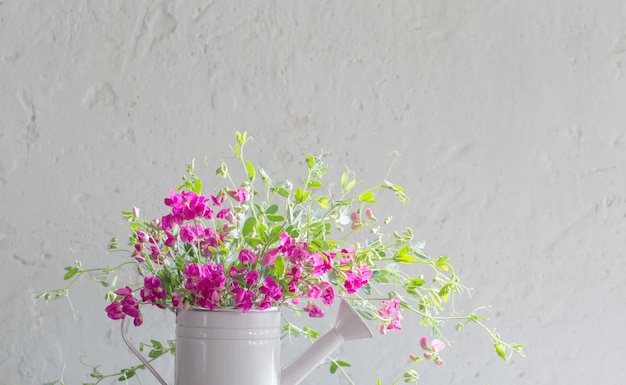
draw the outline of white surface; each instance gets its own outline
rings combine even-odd
[[[232,130],[247,130],[255,139],[248,154],[277,177],[302,170],[305,153],[327,150],[339,172],[345,164],[372,183],[386,175],[392,149],[403,154],[389,178],[403,186],[413,201],[409,209],[387,207],[397,224],[410,225],[433,253],[451,253],[467,286],[478,286],[471,299],[457,304],[465,311],[484,303],[493,305],[492,321],[507,339],[527,343],[528,358],[502,364],[475,328],[451,335],[457,344],[443,352],[445,367],[424,366],[423,384],[618,384],[625,374],[623,359],[624,333],[626,198],[626,153],[624,60],[626,56],[626,8],[623,1],[556,0],[552,1],[475,0],[257,2],[231,1],[70,1],[0,0],[0,347],[0,384],[41,384],[64,376],[67,385],[87,382],[88,365],[102,364],[102,373],[136,362],[122,344],[117,323],[106,319],[101,291],[89,284],[78,285],[72,297],[80,319],[74,322],[66,302],[48,304],[34,300],[30,292],[59,286],[63,268],[78,257],[89,267],[114,257],[104,249],[111,236],[126,234],[119,212],[137,205],[146,217],[157,216],[161,199],[178,183],[188,160],[207,158],[206,176],[211,176],[221,155],[228,155]],[[375,384],[376,366],[387,381],[424,332],[404,322],[416,335],[347,344],[342,351],[358,384]],[[132,333],[135,340],[173,337],[173,317],[158,314]],[[346,383],[322,369],[307,380],[307,384]],[[171,361],[159,369],[172,376]],[[146,372],[141,383],[155,383]]]

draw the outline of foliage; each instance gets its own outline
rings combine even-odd
[[[322,317],[337,297],[343,297],[366,319],[375,322],[380,333],[401,329],[402,320],[410,313],[415,314],[423,326],[431,328],[434,335],[440,335],[441,326],[448,321],[456,321],[458,330],[467,323],[478,324],[492,340],[497,354],[505,360],[514,352],[522,354],[522,345],[506,343],[484,324],[485,318],[475,313],[467,315],[444,315],[453,296],[465,291],[447,255],[432,257],[425,249],[425,242],[415,241],[411,227],[400,231],[386,230],[392,218],[376,219],[372,207],[389,194],[407,205],[409,200],[401,186],[386,180],[370,188],[356,192],[357,181],[353,173],[347,171],[342,174],[338,185],[325,185],[323,178],[328,168],[322,156],[306,155],[306,177],[298,183],[272,180],[268,173],[244,158],[243,151],[249,140],[247,134],[237,132],[232,154],[246,176],[240,184],[232,179],[227,161],[222,162],[215,172],[228,183],[204,195],[202,179],[195,173],[194,163],[189,164],[181,185],[163,200],[168,211],[160,218],[148,220],[141,218],[137,208],[123,213],[131,229],[127,249],[120,248],[115,237],[109,244],[109,250],[124,252],[126,256],[116,267],[84,269],[79,261],[65,269],[64,279],[70,282],[65,288],[41,293],[39,297],[49,300],[68,297],[69,289],[85,274],[93,274],[99,283],[108,288],[106,313],[112,319],[132,318],[136,327],[143,323],[142,306],[154,306],[176,312],[192,307],[208,308],[231,307],[245,312],[251,309],[266,309],[273,306],[305,313],[312,317]],[[423,357],[411,356],[411,367],[394,382],[416,383],[419,377],[413,368],[428,358],[443,364],[438,354],[442,346],[435,342],[436,350],[422,343]],[[301,327],[286,321],[283,335],[304,335],[314,340],[319,333],[308,327]],[[120,269],[131,264],[137,272],[137,279],[119,284]],[[345,373],[348,363],[329,359],[329,371]],[[127,380],[141,365],[118,372],[120,380]],[[173,351],[173,345],[158,350],[153,340],[151,353]],[[91,375],[99,383],[105,376],[95,367]]]

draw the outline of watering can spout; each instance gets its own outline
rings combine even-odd
[[[297,385],[319,364],[331,353],[345,341],[368,338],[374,337],[364,321],[352,307],[343,299],[341,300],[335,326],[310,346],[300,355],[294,359],[281,370],[280,385]]]

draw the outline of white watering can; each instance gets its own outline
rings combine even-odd
[[[177,314],[176,329],[175,385],[297,385],[331,353],[345,341],[373,337],[371,332],[363,320],[345,300],[341,299],[337,317],[334,327],[316,341],[301,354],[281,369],[280,364],[281,315],[277,308],[260,311],[251,310],[246,313],[233,309],[216,309],[212,310],[192,309]],[[125,342],[131,350],[159,381],[161,385],[168,385],[158,373],[138,351],[128,341],[122,320],[122,335]]]

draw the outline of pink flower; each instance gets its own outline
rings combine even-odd
[[[223,203],[225,199],[225,195],[220,194],[217,196],[209,195],[212,201],[215,206],[221,206]]]
[[[308,293],[307,294],[308,297],[312,299],[317,299],[321,296],[322,292],[321,288],[315,285],[311,284],[310,284]]]
[[[395,297],[390,300],[385,300],[381,301],[380,305],[380,309],[378,310],[379,316],[383,318],[381,325],[379,327],[379,333],[384,334],[390,330],[401,330],[401,321],[402,317],[399,308],[398,309],[399,302]]]
[[[349,246],[349,247],[341,249],[341,250],[340,254],[341,258],[337,263],[341,266],[347,264],[354,259],[355,251],[354,246]]]
[[[275,248],[267,251],[261,256],[260,264],[263,266],[267,266],[273,264],[277,257],[280,250],[279,248]]]
[[[239,259],[242,263],[247,264],[251,264],[255,263],[257,259],[257,255],[252,251],[244,248],[244,249],[240,250],[239,255]]]
[[[225,209],[220,210],[216,216],[218,219],[223,220],[226,218],[229,213],[230,215],[230,208],[223,208]]]
[[[188,243],[193,244],[197,238],[197,236],[196,229],[191,224],[183,226],[180,229],[179,236],[181,241],[184,242]]]
[[[229,195],[234,198],[237,202],[245,202],[247,199],[247,197],[245,189],[241,188],[240,188],[235,191],[229,191]]]
[[[319,284],[320,289],[321,287],[322,293],[321,295],[322,301],[325,305],[330,306],[334,301],[335,295],[334,290],[331,284],[327,282],[324,281]]]
[[[118,301],[114,301],[105,308],[107,315],[110,319],[117,320],[121,319],[125,317],[125,313],[123,312],[123,308],[122,304]]]
[[[159,299],[163,299],[166,295],[166,290],[161,287],[161,283],[160,279],[154,276],[145,276],[144,279],[144,287],[141,289],[140,294],[143,301],[147,302],[156,303]]]
[[[164,203],[166,206],[173,207],[178,207],[182,204],[183,198],[173,190],[170,190],[169,193],[170,193],[170,197],[164,199]]]
[[[344,286],[348,294],[353,294],[357,292],[360,288],[368,283],[371,276],[373,272],[366,266],[362,266],[355,272],[351,270],[346,273],[346,279],[344,283]]]
[[[240,309],[244,312],[246,312],[252,307],[253,303],[252,301],[253,297],[250,291],[240,287],[233,290],[234,297],[236,308]]]
[[[137,230],[135,231],[137,236],[138,242],[142,243],[147,242],[149,237],[148,236],[146,233],[140,230]]]
[[[353,211],[351,214],[350,219],[351,217],[351,229],[354,230],[355,230],[362,226],[362,224],[360,216],[358,212],[357,211]]]
[[[303,309],[303,310],[308,312],[309,316],[313,318],[320,318],[324,316],[324,312],[316,305],[311,301],[309,301],[307,305]]]
[[[178,308],[179,309],[184,307],[183,301],[179,293],[177,292],[173,292],[172,295],[172,304],[174,308]]]
[[[428,337],[424,336],[420,338],[420,345],[424,351],[423,358],[429,359],[434,358],[434,363],[438,365],[442,365],[446,363],[438,355],[445,347],[445,343],[438,339],[433,339],[429,344]]]
[[[250,271],[244,275],[245,280],[246,278],[246,283],[248,286],[252,286],[256,284],[257,280],[258,280],[259,274],[258,270],[252,270]]]
[[[270,301],[270,302],[282,300],[283,296],[283,290],[281,286],[277,284],[277,283],[273,277],[266,277],[263,281],[263,283],[259,290],[260,293],[264,294],[266,300]]]
[[[120,298],[108,305],[105,309],[108,317],[115,320],[124,318],[127,315],[133,317],[135,326],[141,325],[143,321],[142,316],[139,310],[139,304],[133,295],[133,290],[127,286],[126,287],[117,289],[114,293]]]

